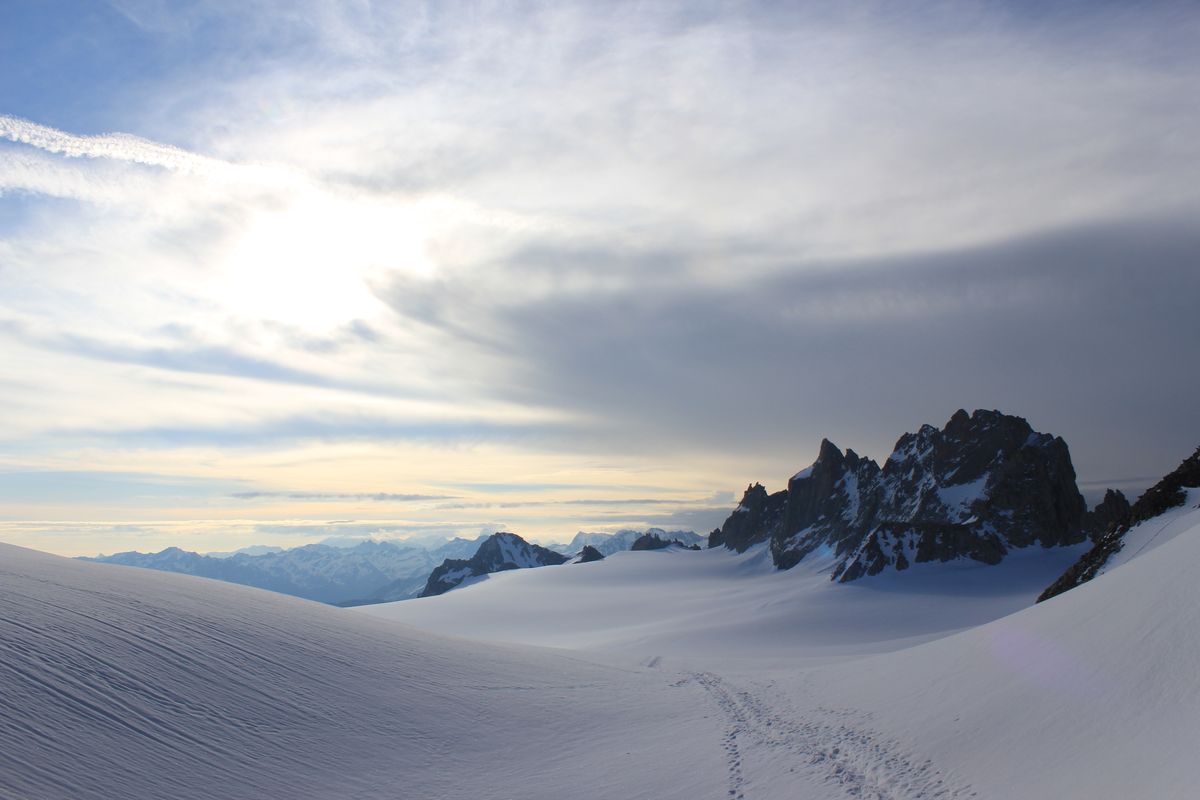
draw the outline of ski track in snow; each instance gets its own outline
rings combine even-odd
[[[723,742],[728,768],[728,797],[732,800],[747,800],[747,790],[754,787],[747,779],[744,762],[764,750],[793,756],[797,764],[808,767],[826,783],[840,786],[847,796],[867,800],[963,800],[977,796],[969,786],[952,781],[927,760],[918,760],[896,743],[866,728],[852,724],[855,712],[815,709],[816,713],[830,717],[826,722],[802,719],[799,715],[778,713],[783,700],[776,694],[770,702],[712,672],[695,672],[688,675],[709,694],[726,718],[727,724]]]

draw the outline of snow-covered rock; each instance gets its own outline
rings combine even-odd
[[[768,541],[775,565],[786,570],[815,553],[832,553],[837,557],[830,574],[846,582],[890,568],[903,570],[915,563],[967,559],[989,564],[999,563],[1012,549],[1037,545],[1052,547],[1076,544],[1084,539],[1086,504],[1078,491],[1068,449],[1063,439],[1034,431],[1024,419],[981,409],[969,415],[960,409],[941,430],[928,425],[901,437],[884,466],[823,440],[816,463],[792,477],[786,490],[769,495],[759,484],[752,485],[722,528],[710,534],[709,546],[725,546],[740,552],[758,542]]]
[[[419,597],[428,597],[442,594],[454,588],[469,578],[510,570],[562,564],[569,560],[566,556],[535,544],[528,543],[518,535],[507,532],[499,532],[487,537],[470,559],[447,559],[430,574]]]
[[[606,557],[592,545],[585,545],[580,552],[579,556],[574,563],[589,563],[602,560]]]

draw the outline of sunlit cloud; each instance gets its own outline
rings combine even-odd
[[[904,14],[835,4],[585,4],[160,2],[120,0],[94,14],[88,41],[123,43],[96,63],[125,80],[87,70],[88,50],[70,50],[57,73],[40,70],[0,114],[0,344],[6,361],[0,465],[29,470],[90,469],[248,481],[172,518],[233,522],[252,508],[262,524],[379,512],[370,496],[453,497],[460,509],[415,508],[389,525],[477,530],[496,507],[521,531],[549,537],[575,526],[681,520],[706,524],[721,504],[700,499],[789,474],[809,461],[822,435],[881,459],[899,433],[968,405],[1001,406],[1069,439],[1084,480],[1155,474],[1174,464],[1180,429],[1200,437],[1194,371],[1174,369],[1200,331],[1179,298],[1196,296],[1194,219],[1200,211],[1200,117],[1193,102],[1198,16],[1173,3],[1055,10],[914,3]],[[79,505],[68,517],[137,525],[136,501],[114,508]],[[47,519],[40,506],[13,506],[8,518]]]
[[[8,115],[0,114],[0,138],[70,158],[100,158],[159,167],[187,174],[223,174],[233,169],[232,165],[192,153],[179,148],[127,134],[119,133],[91,136],[80,136]]]

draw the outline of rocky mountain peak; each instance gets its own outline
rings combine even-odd
[[[1085,519],[1085,529],[1092,540],[1097,540],[1105,534],[1114,529],[1126,525],[1131,515],[1132,509],[1128,500],[1120,490],[1107,489],[1101,502],[1092,510],[1088,513]]]
[[[816,462],[814,462],[814,468],[821,467],[832,470],[841,470],[844,460],[843,452],[833,443],[829,439],[823,438],[820,444],[818,456]]]
[[[606,557],[597,549],[590,545],[585,545],[582,549],[576,563],[587,563],[602,560]]]
[[[1049,547],[1082,541],[1086,507],[1077,487],[1068,449],[1062,439],[1034,431],[1025,419],[993,410],[957,410],[942,429],[927,424],[900,437],[884,466],[823,439],[814,464],[793,476],[784,491],[769,496],[759,484],[751,485],[735,513],[710,538],[710,546],[727,546],[740,552],[756,542],[769,541],[776,566],[788,569],[818,549],[836,554],[833,576],[847,581],[891,567],[904,569],[914,562],[968,558],[996,564],[1012,548],[1038,544]]]
[[[721,528],[710,533],[708,547],[724,546],[743,553],[747,548],[769,536],[782,522],[788,495],[787,489],[770,495],[761,484],[755,483],[748,487],[737,507]]]
[[[506,570],[561,564],[568,560],[566,556],[530,542],[511,532],[497,532],[486,538],[470,559],[447,559],[431,573],[419,597],[426,597],[441,594],[455,587],[469,578]]]

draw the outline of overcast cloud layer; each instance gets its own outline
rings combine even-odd
[[[736,491],[754,479],[774,488],[814,457],[821,436],[882,460],[900,433],[974,407],[1001,408],[1069,441],[1084,490],[1141,489],[1200,445],[1196,343],[1200,341],[1200,108],[1195,101],[1200,13],[1192,3],[1058,5],[1052,12],[1027,3],[810,4],[784,11],[769,3],[308,3],[115,1],[108,3],[17,2],[0,37],[0,405],[1,537],[59,553],[308,542],[330,534],[426,535],[510,528],[533,538],[566,540],[576,530],[659,524],[704,528],[720,523]]]

